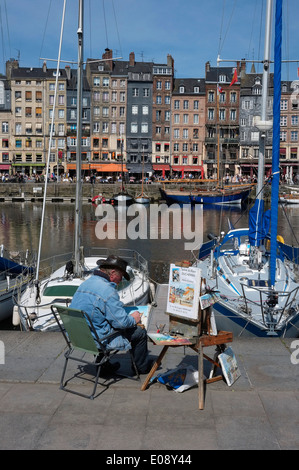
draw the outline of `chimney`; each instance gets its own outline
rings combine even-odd
[[[70,66],[66,65],[65,68],[67,79],[68,80],[70,80],[71,76],[71,71]]]
[[[106,47],[104,54],[102,55],[102,59],[106,60],[105,61],[106,66],[112,71],[113,65],[112,57],[113,55],[113,51],[111,49],[107,48]]]
[[[174,61],[173,57],[169,54],[167,56],[167,65],[168,67],[172,67],[173,69],[174,65]]]
[[[9,59],[11,60],[6,61],[6,76],[8,80],[11,80],[11,73],[12,69],[16,69],[19,68],[19,61],[14,59]]]
[[[47,71],[47,65],[45,60],[43,63],[43,65],[42,69],[43,73],[46,73]]]
[[[210,61],[206,62],[205,67],[205,73],[206,75],[209,71],[210,73],[210,62],[208,62]]]
[[[244,78],[246,74],[246,63],[245,59],[242,59],[241,62],[241,78]]]
[[[131,52],[129,56],[129,64],[130,66],[134,66],[135,64],[135,53],[133,52]]]

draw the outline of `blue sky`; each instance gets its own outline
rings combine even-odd
[[[218,52],[225,59],[262,59],[264,48],[264,20],[267,0],[85,0],[85,24],[84,57],[100,58],[106,47],[113,49],[114,55],[128,60],[130,52],[135,51],[136,60],[153,61],[165,64],[168,53],[174,57],[176,77],[204,77],[206,61],[210,61],[212,66],[216,66]],[[57,59],[63,4],[63,0],[1,0],[1,34],[0,71],[4,72],[5,61],[11,57],[20,57],[20,66],[39,67],[42,63],[40,57]],[[296,80],[299,63],[298,30],[299,0],[284,0],[284,35],[283,58],[297,60],[298,63],[282,66],[283,79]],[[67,0],[66,14],[63,41],[62,60],[77,60],[77,12],[78,0]],[[256,65],[257,71],[262,72],[262,65]],[[247,70],[251,69],[251,64],[247,64]],[[55,67],[54,63],[47,66]],[[223,65],[236,65],[232,63]]]

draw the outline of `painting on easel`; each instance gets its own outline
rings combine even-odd
[[[198,317],[198,309],[200,292],[201,276],[201,269],[194,267],[183,267],[172,264],[170,266],[169,283],[167,303],[167,312],[170,314],[182,317],[196,320]]]

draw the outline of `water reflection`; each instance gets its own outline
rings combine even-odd
[[[192,253],[185,249],[186,242],[191,241],[185,237],[187,228],[182,215],[182,208],[175,208],[169,218],[169,235],[165,232],[166,228],[160,223],[154,228],[150,218],[151,205],[145,209],[146,213],[146,237],[133,239],[127,236],[128,224],[132,223],[131,229],[138,235],[141,225],[145,220],[140,217],[138,222],[135,214],[128,217],[118,219],[115,214],[114,226],[115,237],[101,240],[97,237],[96,230],[97,224],[101,218],[96,216],[95,207],[90,204],[84,204],[82,212],[82,245],[91,247],[122,248],[134,249],[149,261],[151,277],[160,282],[167,280],[169,263],[192,258]],[[41,204],[27,203],[19,203],[9,204],[1,203],[0,208],[0,243],[12,251],[29,249],[37,251],[38,247],[42,210]],[[74,204],[59,204],[49,203],[46,208],[44,224],[44,235],[41,255],[42,259],[73,250],[74,216]],[[228,230],[228,220],[236,227],[246,227],[248,218],[246,212],[243,212],[239,206],[223,207],[217,207],[201,206],[201,229],[204,242],[208,233],[212,232],[218,235],[222,231]],[[280,206],[278,234],[282,235],[287,244],[299,245],[296,239],[299,227],[299,207],[284,207]],[[194,230],[196,226],[195,216],[196,212],[193,207],[191,214],[190,230]],[[176,237],[181,232],[181,238]],[[291,230],[288,221],[291,225]]]

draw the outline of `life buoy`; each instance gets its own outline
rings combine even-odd
[[[96,203],[94,202],[97,201],[97,199],[101,196],[97,195],[92,198],[92,203]]]

